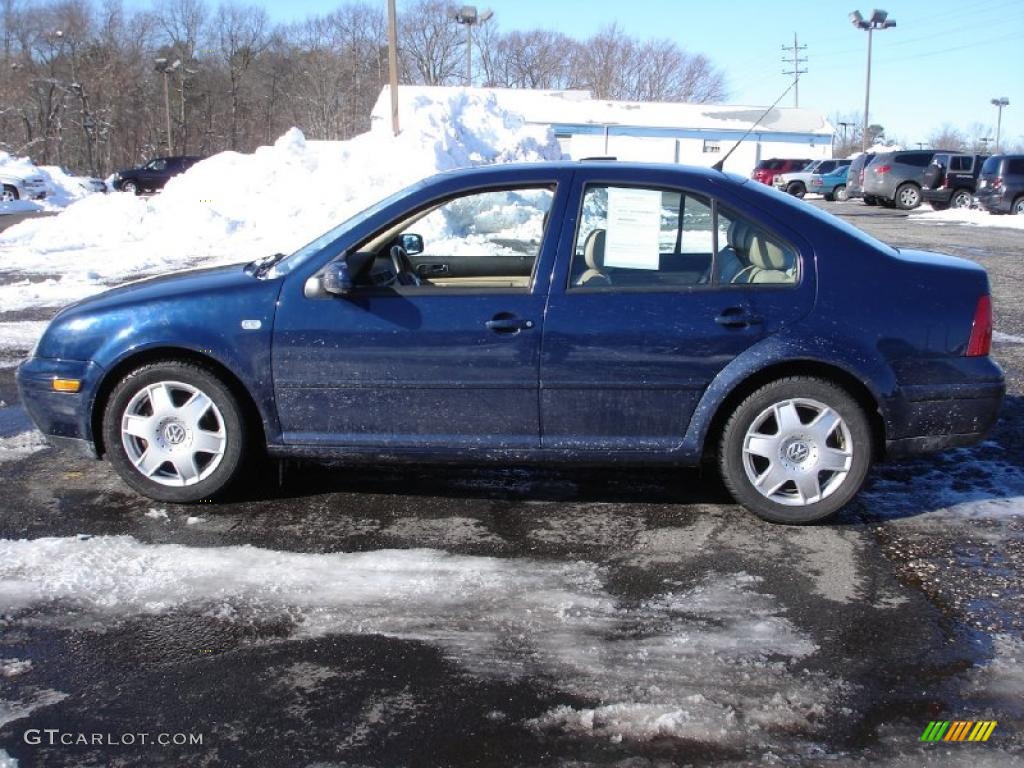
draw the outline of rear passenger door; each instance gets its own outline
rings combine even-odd
[[[652,171],[643,185],[637,185],[621,170],[610,168],[600,179],[584,180],[580,171],[562,231],[559,254],[543,330],[540,381],[542,447],[665,452],[680,445],[700,396],[720,370],[747,348],[810,311],[814,299],[813,261],[735,200],[728,202],[714,198],[707,190],[680,185],[680,174]]]

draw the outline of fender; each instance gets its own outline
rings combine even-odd
[[[713,420],[722,404],[745,381],[763,371],[788,363],[810,362],[838,369],[861,381],[869,391],[877,404],[887,433],[891,433],[892,427],[889,400],[895,396],[897,385],[894,373],[880,353],[850,336],[827,338],[802,335],[797,328],[790,328],[763,340],[748,349],[725,366],[712,381],[697,404],[679,451],[684,456],[695,458],[701,455]]]

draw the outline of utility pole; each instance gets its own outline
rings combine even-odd
[[[794,32],[793,42],[792,46],[782,46],[782,50],[792,55],[790,56],[784,56],[782,61],[793,68],[789,71],[783,70],[782,74],[787,75],[792,75],[794,79],[794,107],[799,107],[799,75],[808,73],[806,69],[800,69],[801,65],[807,63],[807,57],[800,57],[800,53],[806,50],[807,46],[798,44],[797,32]]]
[[[388,0],[388,51],[389,85],[392,119],[392,126],[394,135],[398,135],[400,131],[399,120],[398,81],[397,38],[397,18],[395,0]]]

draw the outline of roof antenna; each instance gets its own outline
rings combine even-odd
[[[728,158],[735,150],[750,134],[757,126],[776,106],[788,93],[796,84],[795,79],[782,93],[771,106],[767,108],[763,114],[754,122],[746,132],[720,160],[712,166],[716,170],[723,171],[725,162]]]

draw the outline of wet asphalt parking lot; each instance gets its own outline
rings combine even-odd
[[[763,523],[731,502],[716,479],[691,471],[287,465],[282,478],[256,478],[231,502],[185,506],[153,503],[128,491],[107,465],[41,448],[18,404],[11,363],[26,350],[11,341],[0,357],[0,532],[0,762],[28,766],[379,766],[1020,765],[1024,759],[1024,237],[1020,230],[923,223],[900,212],[849,203],[825,207],[893,245],[942,251],[980,262],[991,274],[997,331],[994,354],[1007,373],[1008,397],[992,439],[977,447],[875,468],[867,491],[832,524],[793,529]],[[986,743],[920,743],[919,736],[932,720],[994,720],[999,723]],[[0,329],[47,319],[53,307],[0,314]]]

